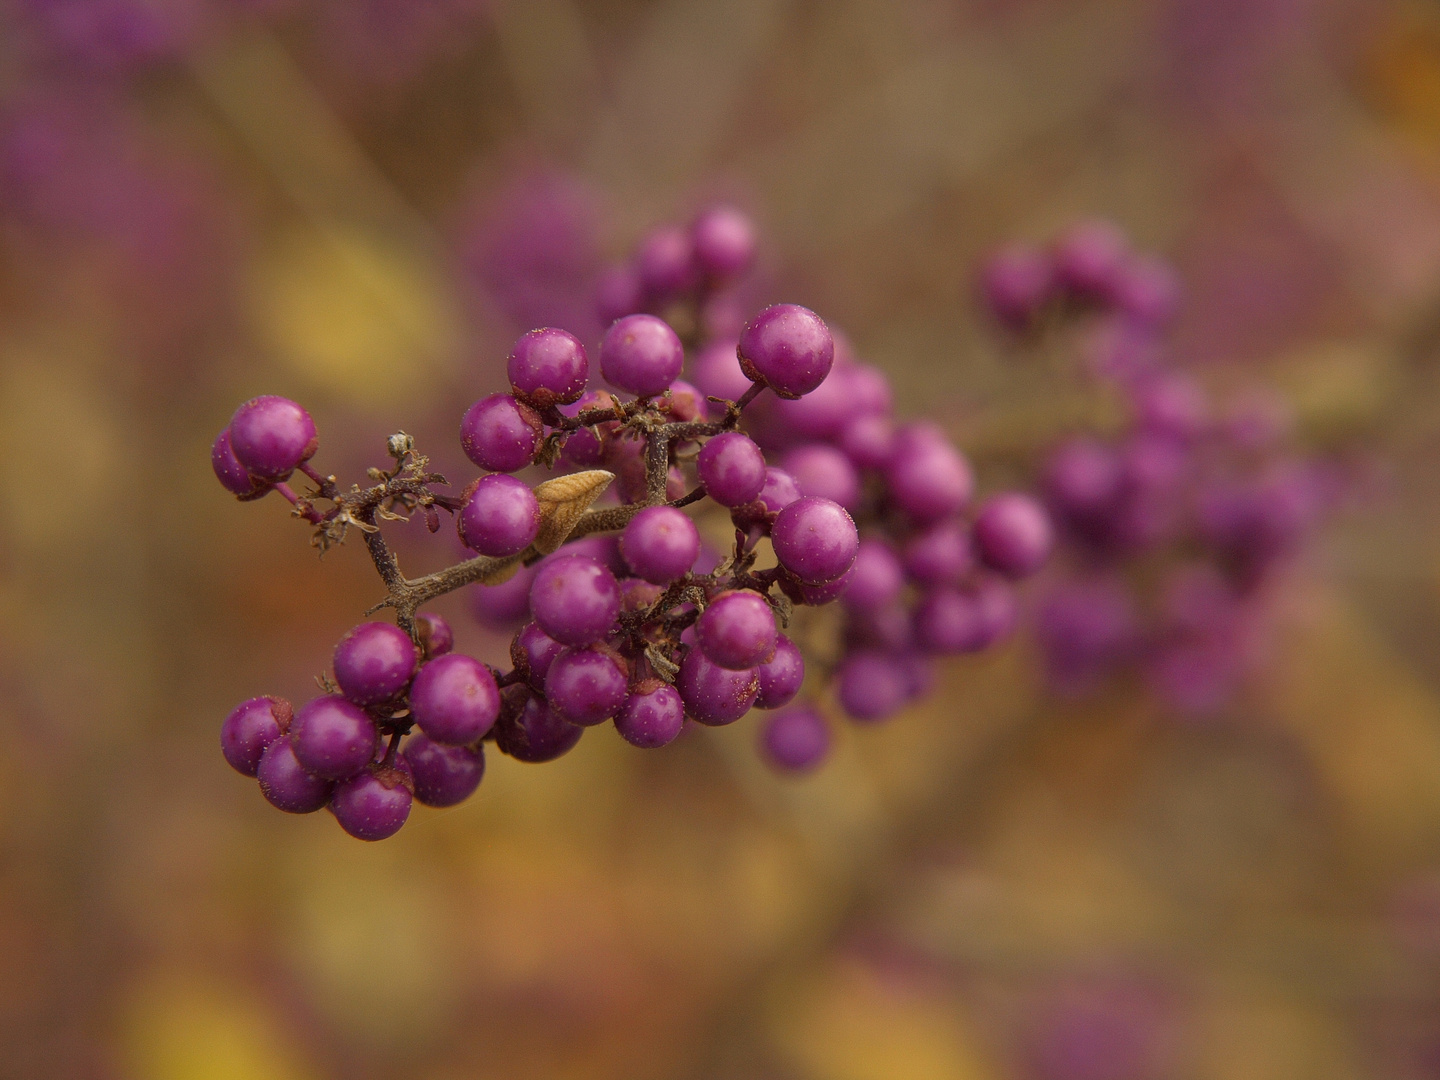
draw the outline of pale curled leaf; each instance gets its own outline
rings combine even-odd
[[[554,551],[565,541],[583,514],[614,480],[614,474],[605,470],[589,470],[557,477],[540,484],[533,490],[540,505],[541,523],[533,547],[543,555]]]
[[[673,684],[679,672],[679,666],[656,647],[655,643],[647,644],[645,655],[652,668],[663,681]]]

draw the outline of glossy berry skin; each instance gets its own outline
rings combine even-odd
[[[682,661],[675,685],[685,705],[685,712],[697,722],[710,726],[721,726],[739,719],[753,706],[759,691],[759,676],[754,669],[736,671],[723,668],[709,660],[699,648],[691,648]]]
[[[720,281],[736,277],[748,270],[754,261],[757,247],[755,229],[749,217],[733,207],[716,205],[700,214],[691,227],[695,259],[703,273],[711,280]]]
[[[798,305],[781,304],[768,307],[746,324],[739,338],[737,350],[742,370],[753,381],[762,382],[782,398],[796,398],[815,390],[829,374],[835,355],[834,340],[827,326],[813,311]]]
[[[212,468],[217,478],[226,489],[237,496],[250,494],[258,487],[234,453],[230,441],[230,429],[227,427],[218,434],[212,446]]]
[[[816,710],[805,704],[780,711],[768,718],[761,730],[760,745],[763,755],[773,766],[782,771],[794,773],[808,772],[820,764],[829,753],[832,739],[828,724]]]
[[[601,343],[600,358],[602,375],[612,386],[640,397],[656,396],[663,393],[680,375],[684,359],[683,346],[672,328],[660,318],[646,314],[636,314],[619,319],[607,330]]]
[[[397,832],[408,818],[412,803],[412,795],[401,779],[402,770],[374,766],[337,786],[328,804],[345,833],[362,840],[375,841],[385,839]]]
[[[577,401],[585,391],[589,368],[585,349],[577,338],[563,329],[543,328],[527,332],[516,341],[507,361],[507,374],[515,396],[539,409]]]
[[[976,549],[982,562],[991,568],[1012,577],[1022,577],[1033,573],[1044,564],[1052,548],[1053,534],[1049,516],[1037,500],[1020,493],[1005,493],[992,498],[983,505],[975,520],[973,534]]]
[[[760,497],[766,482],[767,469],[763,452],[748,436],[734,431],[722,433],[708,440],[701,450],[696,461],[697,476],[707,495],[722,506],[735,507],[749,503]]]
[[[782,566],[805,584],[816,585],[834,581],[845,573],[855,561],[859,548],[859,537],[853,520],[843,507],[830,500],[811,496],[804,496],[787,505],[777,516],[772,528],[771,537],[776,556]]]
[[[773,657],[758,667],[759,688],[754,707],[765,709],[775,709],[787,704],[798,694],[804,679],[804,660],[799,648],[785,635],[781,634],[777,638]]]
[[[876,721],[889,718],[901,709],[910,697],[910,682],[904,667],[893,658],[880,652],[861,651],[852,654],[843,662],[836,676],[836,691],[838,700],[848,716],[859,721]]]
[[[934,525],[912,536],[907,542],[902,553],[905,570],[911,580],[920,585],[929,587],[955,584],[974,569],[975,561],[970,536],[958,521],[948,520]]]
[[[354,628],[336,645],[333,660],[336,680],[345,696],[358,705],[370,705],[391,699],[401,692],[412,678],[418,657],[415,647],[408,635],[393,624],[369,621]]]
[[[584,726],[593,726],[613,717],[625,703],[628,694],[626,673],[613,657],[602,651],[587,648],[567,650],[557,657],[550,666],[545,683],[545,694],[551,708],[572,723]]]
[[[424,664],[415,678],[409,697],[413,717],[422,731],[437,743],[457,745],[475,742],[489,732],[499,714],[500,702],[498,687],[491,672],[477,660],[463,654],[451,653]]]
[[[565,645],[576,646],[588,645],[605,637],[619,614],[620,603],[618,585],[610,570],[592,559],[578,555],[548,560],[540,566],[531,588],[530,603],[534,620],[549,637]]]
[[[700,554],[700,536],[694,523],[682,510],[667,506],[652,506],[641,510],[626,525],[620,537],[621,554],[634,574],[652,584],[663,585],[679,579],[689,572]]]
[[[684,721],[684,703],[680,695],[673,687],[656,681],[653,688],[640,689],[629,695],[614,722],[617,732],[631,745],[646,749],[662,747],[674,740],[681,732]]]
[[[520,761],[528,763],[541,763],[553,760],[568,752],[580,739],[585,728],[570,723],[547,705],[544,700],[531,696],[514,717],[503,717],[496,730],[496,745],[504,753]]]
[[[550,666],[566,647],[548,636],[534,621],[528,623],[517,633],[511,648],[512,661],[519,667],[522,663],[528,675],[527,681],[530,686],[538,691],[543,691]]]
[[[295,754],[291,736],[287,735],[271,743],[262,755],[257,770],[257,776],[263,796],[274,806],[287,813],[300,814],[312,813],[324,807],[329,801],[334,785],[332,781],[313,775],[302,766]]]
[[[834,447],[816,443],[798,447],[786,453],[781,463],[784,471],[793,477],[802,495],[826,498],[849,510],[857,509],[860,493],[860,477],[855,467],[844,453]]]
[[[535,413],[508,394],[495,394],[481,399],[467,410],[461,422],[461,445],[468,458],[480,468],[496,472],[512,472],[530,464],[543,434],[543,426]]]
[[[969,465],[943,434],[926,426],[914,425],[897,434],[896,447],[885,473],[889,497],[894,505],[915,521],[923,524],[943,519],[957,513],[967,505],[973,493],[974,481]]]
[[[284,734],[290,723],[292,710],[289,702],[282,698],[263,696],[247,700],[233,710],[222,725],[221,736],[222,751],[227,762],[242,775],[254,777],[265,749]]]
[[[441,616],[431,613],[419,613],[414,620],[422,643],[423,659],[433,659],[450,652],[454,646],[453,632],[447,621]]]
[[[415,734],[406,743],[401,755],[410,767],[414,785],[414,798],[424,805],[440,808],[456,805],[470,796],[480,784],[484,771],[484,756],[481,747],[441,745],[422,734]]]
[[[296,758],[307,772],[327,780],[344,780],[357,774],[374,760],[379,737],[374,723],[366,713],[353,703],[337,695],[326,695],[309,701],[295,712],[288,736]]]
[[[749,590],[733,590],[720,595],[707,607],[695,624],[696,636],[700,649],[709,660],[723,668],[736,671],[747,670],[767,661],[773,656],[778,635],[773,612],[768,602],[757,593]]]
[[[496,585],[475,585],[469,592],[471,603],[470,609],[478,622],[485,626],[503,630],[512,629],[529,617],[529,594],[536,571],[536,567],[528,567],[521,565],[509,580]]]
[[[306,410],[295,402],[282,397],[268,395],[252,399],[241,405],[232,417],[229,427],[231,447],[235,457],[250,474],[267,479],[281,479],[313,454],[318,443],[314,422]]]
[[[766,468],[765,481],[758,499],[769,513],[777,513],[801,497],[801,493],[793,477],[779,468]]]
[[[905,584],[905,573],[900,561],[889,544],[882,540],[867,538],[861,540],[848,585],[841,597],[848,610],[858,612],[872,611],[890,606],[899,596]]]
[[[467,493],[457,519],[457,527],[463,544],[480,554],[495,557],[511,556],[525,550],[535,538],[541,522],[541,514],[538,500],[529,486],[514,477],[502,474],[491,474],[479,479]]]

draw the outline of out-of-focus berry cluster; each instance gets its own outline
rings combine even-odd
[[[543,762],[566,754],[587,728],[608,722],[631,744],[651,749],[675,740],[686,723],[729,725],[754,708],[774,710],[761,732],[761,748],[777,767],[798,771],[818,764],[829,748],[831,733],[817,704],[794,704],[806,679],[807,660],[789,631],[798,611],[842,601],[843,631],[812,655],[812,701],[823,700],[829,682],[843,711],[862,722],[888,717],[927,688],[928,657],[981,650],[1010,633],[1017,609],[1009,581],[1037,571],[1050,550],[1050,522],[1038,501],[1016,493],[995,496],[967,519],[973,484],[967,461],[935,425],[895,423],[885,377],[850,357],[814,311],[783,303],[762,310],[732,339],[700,349],[690,382],[682,380],[686,348],[669,322],[647,311],[616,312],[599,345],[599,386],[583,343],[562,329],[538,329],[521,336],[507,359],[511,391],[477,400],[461,419],[461,448],[486,473],[452,498],[403,434],[390,439],[393,470],[370,469],[371,487],[344,490],[309,464],[318,443],[310,416],[295,402],[267,396],[243,404],[213,444],[216,477],[243,501],[278,489],[325,547],[361,529],[400,623],[363,623],[337,646],[330,692],[295,710],[278,698],[252,698],[227,719],[222,737],[226,758],[282,810],[306,813],[328,805],[347,832],[369,840],[390,835],[404,823],[412,799],[443,807],[469,796],[482,776],[484,741],[520,761]],[[753,258],[753,229],[735,210],[711,210],[684,231],[668,277],[652,273],[637,299],[690,297],[741,272]],[[379,532],[379,521],[419,512],[436,531],[439,508],[454,514],[460,539],[477,557],[414,582],[404,577]],[[516,626],[508,672],[451,651],[453,638],[444,622],[415,610],[429,599],[474,584],[476,613],[491,626]],[[734,537],[723,559],[705,548],[691,508]],[[511,474],[528,465],[578,469],[533,488]],[[589,506],[612,478],[618,505]],[[298,469],[315,485],[300,495],[287,482]]]
[[[1332,465],[1295,447],[1287,405],[1275,396],[1251,392],[1218,402],[1193,378],[1169,364],[1163,339],[1181,301],[1176,275],[1164,262],[1134,252],[1123,233],[1102,221],[1077,225],[1046,248],[1017,245],[998,252],[983,269],[981,287],[989,311],[1008,331],[1036,340],[1082,320],[1089,374],[1120,401],[1123,420],[1107,434],[1074,432],[1052,448],[1042,467],[1041,487],[1062,543],[1062,565],[1040,606],[1037,630],[1055,689],[1076,695],[1094,691],[1119,671],[1138,671],[1179,714],[1203,718],[1223,709],[1264,655],[1275,614],[1275,586],[1345,488]]]

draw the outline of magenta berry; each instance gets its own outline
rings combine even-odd
[[[753,385],[741,369],[736,353],[737,344],[734,339],[722,339],[705,346],[698,354],[694,363],[692,381],[703,394],[736,402]],[[724,407],[711,403],[711,419],[718,419],[724,416]]]
[[[974,541],[981,561],[991,568],[1013,577],[1022,577],[1033,573],[1043,565],[1049,554],[1053,538],[1049,516],[1037,500],[1020,493],[1005,493],[992,498],[979,510],[974,527]]]
[[[858,554],[859,537],[853,520],[843,507],[832,501],[812,496],[805,496],[789,504],[777,515],[772,531],[772,541],[776,556],[782,566],[804,583],[816,585],[834,581],[850,569]]]
[[[536,573],[530,594],[531,608],[535,622],[548,636],[565,645],[580,646],[601,640],[614,624],[619,612],[619,589],[615,578],[608,568],[587,557],[581,555],[547,560]]]
[[[693,250],[695,259],[703,273],[712,280],[721,281],[736,277],[748,270],[754,261],[757,245],[754,227],[749,217],[733,207],[716,205],[700,214],[692,227]]]
[[[450,652],[454,646],[453,632],[448,622],[441,616],[431,613],[419,613],[415,619],[417,632],[422,645],[423,659],[433,659]]]
[[[584,392],[588,376],[588,360],[584,347],[578,339],[566,331],[553,328],[531,330],[517,340],[507,360],[507,373],[515,396],[538,409],[577,401]]]
[[[378,743],[378,734],[375,724],[361,708],[340,695],[327,695],[309,701],[295,712],[288,735],[296,758],[307,772],[328,780],[343,780],[355,775],[373,761]]]
[[[776,768],[785,772],[800,773],[812,770],[820,764],[829,753],[832,739],[830,729],[824,718],[812,706],[798,705],[769,716],[761,730],[761,750],[768,761]]]
[[[738,671],[723,668],[709,660],[699,648],[691,648],[682,661],[676,684],[685,706],[686,713],[697,722],[710,726],[719,726],[733,722],[749,711],[758,696],[759,674],[753,669]]]
[[[969,534],[957,521],[949,520],[931,526],[913,535],[907,542],[902,553],[905,570],[911,580],[922,586],[954,585],[974,569],[975,561]]]
[[[1001,582],[991,580],[965,591],[949,587],[932,590],[922,600],[915,610],[915,633],[918,644],[929,653],[956,654],[981,651],[1007,636],[1013,628],[1017,617],[1013,592]]]
[[[866,538],[861,540],[847,587],[841,596],[847,609],[857,612],[871,611],[891,606],[900,595],[905,585],[905,572],[898,557],[888,543],[882,540]]]
[[[767,468],[763,487],[758,499],[769,513],[777,513],[801,497],[801,493],[793,477],[779,468]]]
[[[508,394],[495,394],[479,400],[466,411],[461,424],[461,446],[471,461],[481,468],[497,472],[512,472],[531,463],[543,432],[543,427],[537,414]]]
[[[254,398],[239,407],[232,418],[229,427],[231,449],[236,459],[250,474],[267,479],[281,479],[316,452],[317,440],[315,425],[307,411],[295,402],[282,397],[270,395]]]
[[[663,585],[682,577],[691,569],[700,553],[700,540],[698,531],[692,520],[680,510],[670,506],[652,506],[642,510],[632,518],[621,534],[620,549],[627,564],[636,575],[648,582]]]
[[[471,610],[475,617],[481,624],[495,629],[508,630],[525,621],[530,614],[529,595],[536,571],[535,567],[520,566],[508,580],[496,585],[476,585],[470,590]]]
[[[457,526],[462,542],[482,555],[501,557],[517,554],[525,550],[537,535],[541,519],[539,503],[530,487],[514,477],[501,474],[492,474],[481,478],[467,491],[461,510],[457,517]]]
[[[614,722],[617,731],[629,744],[646,749],[667,745],[679,735],[684,723],[684,702],[675,688],[655,680],[652,684],[640,687],[628,696]]]
[[[891,501],[902,511],[917,522],[926,523],[940,520],[958,512],[967,505],[973,492],[973,476],[967,462],[939,431],[922,426],[915,426],[897,433],[896,444],[885,474]]]
[[[722,506],[735,507],[749,503],[760,497],[766,482],[767,471],[764,456],[759,447],[747,436],[738,432],[725,432],[709,440],[701,450],[696,465],[698,477],[707,494]]]
[[[901,709],[910,698],[910,680],[905,668],[889,655],[873,651],[861,651],[850,655],[841,666],[837,674],[837,697],[846,714],[857,721],[875,721],[889,718]]]
[[[830,500],[849,510],[857,509],[860,493],[860,478],[855,467],[844,453],[833,447],[822,444],[808,444],[789,451],[782,460],[783,470],[793,477],[802,495],[816,496]]]
[[[267,747],[283,735],[289,726],[292,714],[291,704],[283,698],[264,696],[250,699],[235,708],[225,720],[221,732],[222,751],[227,762],[242,775],[255,777],[262,755]]]
[[[607,325],[620,317],[641,311],[646,305],[645,289],[636,270],[628,265],[611,266],[601,274],[596,293],[596,310],[602,324]]]
[[[230,442],[230,429],[227,427],[218,434],[212,446],[211,460],[214,473],[222,485],[230,492],[237,495],[249,495],[256,489],[257,485],[244,466],[235,455]]]
[[[698,273],[694,244],[688,232],[680,227],[668,226],[653,230],[641,243],[636,253],[635,264],[641,283],[648,294],[658,300],[667,300],[684,292],[693,287]]]
[[[484,771],[484,757],[481,747],[443,745],[417,733],[406,742],[402,755],[410,767],[414,788],[414,798],[424,805],[440,808],[456,805],[470,796],[480,784]]]
[[[736,590],[719,595],[704,611],[695,625],[699,647],[708,659],[722,667],[733,670],[745,670],[766,662],[773,656],[778,635],[773,612],[768,602],[757,593],[746,590]]]
[[[1102,299],[1111,294],[1116,280],[1122,273],[1130,253],[1127,239],[1115,225],[1105,221],[1091,221],[1077,224],[1057,241],[1054,255],[1056,275],[1061,284],[1083,298]]]
[[[511,654],[516,666],[526,674],[526,680],[531,687],[539,691],[543,691],[550,666],[554,660],[566,647],[545,634],[535,622],[529,622],[517,633],[511,648]]]
[[[415,678],[410,694],[411,712],[420,729],[435,742],[456,745],[475,742],[489,731],[499,714],[500,704],[498,687],[491,672],[477,660],[463,654],[451,653],[424,664]]]
[[[1016,244],[1002,249],[993,255],[982,271],[981,286],[983,300],[996,320],[1011,330],[1024,330],[1031,324],[1055,293],[1056,275],[1053,259],[1045,252],[1032,246]]]
[[[759,688],[755,706],[762,709],[774,709],[789,703],[798,693],[804,681],[804,659],[799,649],[786,635],[778,634],[773,656],[758,667]]]
[[[368,622],[359,625],[348,632],[335,649],[333,660],[336,680],[345,696],[358,705],[370,705],[393,698],[402,691],[412,678],[418,657],[414,644],[405,632],[390,623]]]
[[[412,795],[401,770],[382,766],[371,766],[367,770],[337,786],[330,800],[330,807],[337,821],[348,834],[361,840],[376,841],[387,838],[399,830],[408,818],[412,803]]]
[[[569,722],[547,705],[544,699],[531,696],[513,716],[503,716],[496,728],[496,745],[504,753],[520,761],[528,763],[540,763],[553,760],[568,752],[580,739],[585,728]]]
[[[287,813],[304,814],[317,811],[327,804],[334,787],[333,782],[312,774],[303,767],[295,754],[292,736],[286,735],[272,742],[265,750],[260,759],[257,774],[262,794],[273,806]]]
[[[584,726],[593,726],[613,717],[625,703],[627,696],[627,675],[614,657],[604,651],[593,648],[565,650],[550,665],[545,682],[545,694],[551,708],[572,723]]]
[[[778,304],[765,309],[749,322],[741,332],[737,349],[742,370],[753,381],[762,382],[782,398],[796,398],[815,390],[829,374],[835,355],[834,341],[828,327],[813,311],[795,304]]]
[[[607,330],[601,344],[600,357],[602,375],[612,386],[644,398],[661,394],[680,376],[684,358],[683,346],[672,328],[660,318],[646,314],[636,314],[619,319]]]
[[[851,420],[840,433],[839,446],[858,469],[884,469],[893,457],[896,442],[895,427],[889,417],[878,415],[864,415]]]

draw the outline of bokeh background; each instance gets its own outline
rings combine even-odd
[[[645,1078],[1084,1080],[1415,1078],[1440,1076],[1440,7],[1406,0],[5,0],[0,5],[0,464],[12,484],[0,522],[0,1076],[170,1080]],[[1295,406],[1305,441],[1364,449],[1384,475],[1361,509],[1335,519],[1289,584],[1273,659],[1221,720],[1186,724],[1130,684],[1077,704],[1047,695],[1030,639],[948,667],[933,699],[880,728],[840,728],[835,758],[814,777],[779,779],[755,759],[753,719],[644,754],[599,731],[559,763],[535,768],[494,755],[478,796],[451,812],[421,810],[385,844],[350,841],[328,818],[277,815],[219,757],[217,725],[236,701],[264,691],[303,700],[339,636],[380,593],[364,553],[353,545],[319,560],[277,499],[237,505],[213,481],[206,450],[238,401],[262,391],[298,397],[317,415],[324,468],[354,478],[403,427],[451,474],[469,476],[454,434],[466,403],[503,384],[503,355],[517,330],[545,321],[590,328],[593,275],[656,222],[681,219],[714,196],[738,202],[763,225],[762,298],[809,303],[893,378],[901,410],[936,417],[973,453],[985,487],[1019,480],[1064,413],[1067,386],[1016,360],[974,304],[975,266],[1001,240],[1047,237],[1077,217],[1106,215],[1179,266],[1188,290],[1173,349],[1201,381],[1277,389]],[[505,645],[449,597],[460,648],[494,659]],[[407,569],[437,566],[456,552],[400,530]]]

